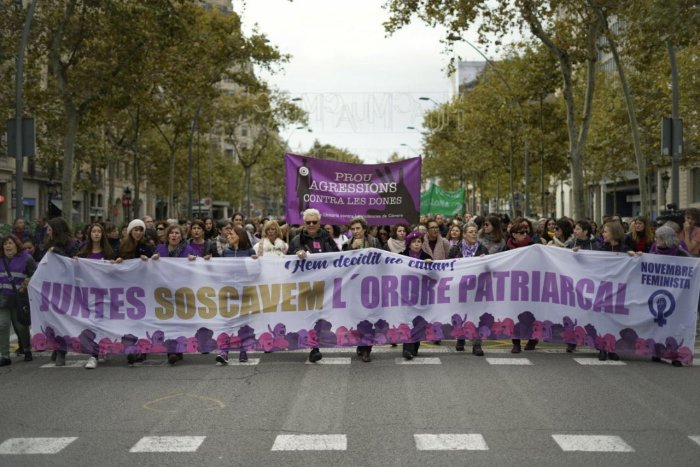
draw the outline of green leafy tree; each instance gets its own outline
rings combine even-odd
[[[597,42],[600,35],[601,26],[599,18],[582,3],[575,0],[550,1],[544,0],[521,0],[514,2],[507,0],[490,1],[484,0],[469,0],[457,3],[446,0],[387,0],[385,4],[391,15],[385,26],[388,32],[393,32],[409,23],[415,16],[432,26],[442,25],[447,29],[446,42],[448,50],[452,50],[453,42],[479,21],[480,40],[485,43],[488,36],[504,37],[513,30],[528,31],[544,45],[558,62],[562,81],[562,93],[566,106],[566,116],[569,144],[568,155],[570,166],[574,201],[573,212],[574,217],[582,217],[585,211],[583,183],[583,155],[589,128],[595,82],[595,68],[597,57]],[[581,113],[574,97],[575,70],[580,64],[586,68],[585,80],[586,84]]]

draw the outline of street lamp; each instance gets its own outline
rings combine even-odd
[[[671,178],[666,170],[662,174],[661,178],[663,194],[663,208],[667,208],[666,204],[667,200],[667,192],[669,184]]]
[[[132,192],[128,186],[124,188],[122,196],[122,205],[125,211],[125,221],[130,220],[130,209],[132,198]]]
[[[426,96],[422,96],[418,98],[419,100],[432,102],[434,104],[438,106],[440,105],[440,104],[431,98]]]

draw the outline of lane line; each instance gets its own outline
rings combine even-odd
[[[452,451],[456,450],[483,451],[489,450],[488,446],[484,438],[481,434],[414,434],[416,449],[422,451],[443,451],[447,450]]]
[[[18,455],[23,454],[56,454],[73,442],[79,438],[76,437],[29,437],[25,438],[9,438],[0,445],[0,454]]]
[[[395,364],[400,365],[441,365],[442,363],[439,357],[415,357],[411,360],[407,360],[401,357],[395,359]]]
[[[609,435],[553,435],[551,436],[563,451],[602,452],[634,452],[634,449],[625,442],[621,437]]]
[[[347,451],[347,438],[345,434],[325,435],[318,435],[278,435],[271,449],[273,451],[324,451],[328,450]]]
[[[601,361],[596,358],[574,358],[573,360],[581,365],[596,366],[617,366],[626,365],[625,362],[619,360],[615,361],[611,360]]]
[[[171,452],[196,452],[206,437],[204,436],[147,436],[140,439],[128,452],[134,453]]]
[[[310,365],[351,365],[351,357],[337,357],[333,358],[323,357],[322,360],[315,362],[316,363],[306,360],[305,364]]]
[[[700,445],[700,436],[689,436],[689,440],[690,439],[699,445]]]
[[[534,364],[527,358],[488,358],[488,357],[484,359],[491,365],[517,365],[521,366],[532,365]]]

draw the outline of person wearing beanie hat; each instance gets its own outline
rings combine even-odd
[[[142,220],[138,219],[134,219],[128,224],[127,229],[127,235],[129,235],[133,229],[137,227],[141,228],[141,230],[145,231],[145,224]]]
[[[408,234],[405,239],[406,247],[407,247],[401,255],[416,259],[422,260],[428,262],[432,262],[432,258],[423,248],[423,244],[424,238],[422,233],[416,230]],[[404,343],[403,345],[402,354],[405,359],[410,360],[417,355],[420,344],[420,341],[412,343]]]
[[[352,236],[343,246],[343,251],[349,251],[370,248],[380,248],[378,240],[367,233],[368,225],[363,216],[357,216],[352,218],[348,224]],[[372,350],[372,345],[367,345],[367,342],[362,342],[357,348],[357,354],[361,361],[368,363],[371,361],[370,354]]]

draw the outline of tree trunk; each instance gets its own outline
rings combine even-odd
[[[74,176],[73,172],[74,164],[74,152],[79,116],[77,109],[68,100],[64,100],[64,104],[66,115],[66,131],[64,137],[64,154],[62,180],[62,215],[70,227],[73,223],[72,215],[73,201],[73,182]]]
[[[619,54],[617,44],[608,27],[608,18],[603,12],[600,6],[595,5],[593,1],[589,0],[589,3],[596,13],[604,29],[613,59],[618,71],[618,74],[626,104],[630,126],[638,173],[638,183],[640,194],[640,214],[649,218],[651,214],[647,176],[646,161],[642,153],[639,130],[633,98]]]
[[[571,216],[576,219],[581,219],[585,214],[585,203],[583,181],[583,156],[589,128],[595,82],[595,66],[597,59],[596,53],[597,49],[596,41],[599,35],[599,21],[594,21],[589,24],[587,43],[587,77],[584,106],[580,127],[577,123],[575,102],[573,92],[572,69],[570,56],[567,51],[557,46],[545,31],[536,17],[526,7],[520,11],[534,35],[539,38],[542,42],[559,61],[563,82],[563,93],[566,105],[567,125],[569,141],[569,152],[573,198]]]

